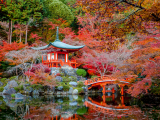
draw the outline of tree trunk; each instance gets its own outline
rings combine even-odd
[[[22,38],[21,29],[21,24],[20,27],[20,43],[21,41],[21,36]]]
[[[10,38],[11,26],[11,21],[9,19],[9,28],[8,39],[8,43],[10,43]]]
[[[25,44],[27,44],[27,38],[28,26],[28,21],[26,24],[26,35],[25,40]]]
[[[11,19],[11,24],[10,37],[10,42],[9,42],[11,45],[12,41],[12,21]]]

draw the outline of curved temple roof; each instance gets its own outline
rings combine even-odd
[[[50,43],[48,43],[50,44],[45,46],[39,47],[35,48],[37,47],[31,47],[32,49],[37,50],[42,50],[47,48],[51,46],[58,47],[56,48],[70,49],[79,49],[84,47],[86,45],[80,46],[74,46],[64,43],[59,40],[60,41],[56,40],[54,42]]]
[[[31,47],[32,49],[37,50],[42,50],[47,48],[51,46],[58,47],[56,48],[70,49],[74,49],[72,50],[77,49],[79,49],[84,47],[86,45],[80,46],[74,46],[64,43],[59,40],[58,33],[58,28],[57,26],[56,40],[53,42],[51,44],[51,41],[48,45],[40,47]]]

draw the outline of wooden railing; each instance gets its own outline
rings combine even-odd
[[[43,59],[42,63],[47,66],[51,68],[52,67],[60,67],[64,65],[66,65],[70,66],[74,68],[76,68],[76,63],[77,65],[76,60],[72,61],[67,60],[69,61],[68,62],[64,62],[61,60],[57,61],[59,60],[46,60],[44,61]]]
[[[94,77],[96,78],[89,79],[85,81],[85,85],[96,84],[96,83],[109,82],[118,82],[122,83],[129,84],[128,79],[124,80],[125,79],[118,79],[115,77],[108,75],[102,77],[98,76],[100,77]]]

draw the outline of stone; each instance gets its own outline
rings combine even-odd
[[[57,107],[56,105],[56,109],[61,110],[62,109],[62,105],[58,105]]]
[[[63,103],[63,100],[61,99],[56,100],[60,103]]]
[[[4,85],[2,84],[4,83],[0,82],[0,87]]]
[[[57,75],[55,74],[60,73],[59,68],[53,67],[51,69],[51,74]]]
[[[77,76],[76,73],[75,69],[69,66],[62,66],[61,68],[64,73],[69,76]]]
[[[17,82],[14,80],[12,80],[7,83],[8,88],[13,88],[18,86]]]
[[[24,99],[24,95],[23,95],[20,93],[16,93],[15,95],[15,99]]]
[[[35,99],[39,98],[39,95],[33,95],[34,100]]]
[[[63,86],[59,86],[57,89],[60,91],[64,90],[63,89]]]
[[[39,90],[33,90],[33,95],[39,95]]]
[[[16,93],[16,90],[13,88],[9,88],[11,89],[4,89],[2,93],[4,95],[10,95]]]
[[[54,93],[55,92],[55,88],[56,87],[52,86],[50,87],[52,92]]]
[[[75,82],[70,82],[69,84],[73,86],[74,87],[78,86],[77,85],[77,83]]]
[[[73,92],[73,88],[71,86],[68,92],[68,94],[72,94]]]
[[[57,96],[60,95],[61,93],[62,92],[57,92]],[[59,97],[60,97],[61,96],[59,96]]]
[[[16,107],[17,105],[16,101],[13,102],[12,100],[13,103],[10,102],[6,104],[8,106],[12,108]]]
[[[56,76],[55,79],[60,82],[64,81],[62,80],[64,79],[60,76]]]
[[[3,99],[3,102],[4,100],[7,104],[11,99],[12,101],[12,99],[11,95],[2,95]]]
[[[73,95],[73,99],[76,100],[78,99],[78,95]]]
[[[69,101],[73,101],[73,96],[71,95],[69,95]]]
[[[25,84],[24,83],[23,88],[26,92],[28,86],[30,86],[30,84]]]
[[[78,90],[76,89],[74,89],[73,92],[73,94],[78,94]]]
[[[71,106],[76,106],[77,104],[77,102],[75,101],[71,102],[68,104]]]
[[[30,88],[26,89],[25,93],[26,91],[26,94],[31,94],[29,93],[33,92],[33,88],[32,87],[28,87]]]
[[[87,88],[86,87],[82,87],[85,93],[86,91],[87,93]]]

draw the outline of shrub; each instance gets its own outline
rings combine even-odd
[[[83,87],[84,85],[84,83],[82,82],[78,82],[78,86],[77,84],[78,87]]]
[[[80,115],[85,115],[83,114],[87,113],[87,108],[83,106],[82,108],[78,108],[77,110],[77,114]]]
[[[99,77],[95,75],[94,75],[90,77],[92,78]]]
[[[17,76],[13,76],[8,79],[12,80],[16,80],[17,78]]]
[[[15,94],[11,94],[11,97],[14,98],[15,98]]]
[[[30,86],[35,90],[36,88],[36,90],[41,89],[44,87],[40,84],[34,84]]]
[[[61,77],[63,78],[63,82],[70,82],[72,79],[68,77]]]
[[[71,88],[69,86],[65,85],[63,85],[63,91],[67,91]]]
[[[86,76],[87,72],[83,69],[79,69],[76,71],[77,75],[84,77]]]
[[[71,76],[71,81],[77,81],[77,78],[73,76]]]
[[[19,85],[19,86],[13,88],[17,91],[15,92],[17,92],[21,90],[23,90],[23,85]]]
[[[64,73],[60,73],[60,76],[65,76],[65,74]]]
[[[0,79],[1,82],[4,83],[6,82],[7,78],[4,78]]]
[[[77,88],[79,94],[80,93],[84,93],[84,92],[83,88]]]
[[[112,101],[112,98],[106,98],[106,101]]]
[[[0,92],[1,92],[5,89],[3,87],[0,87]]]

